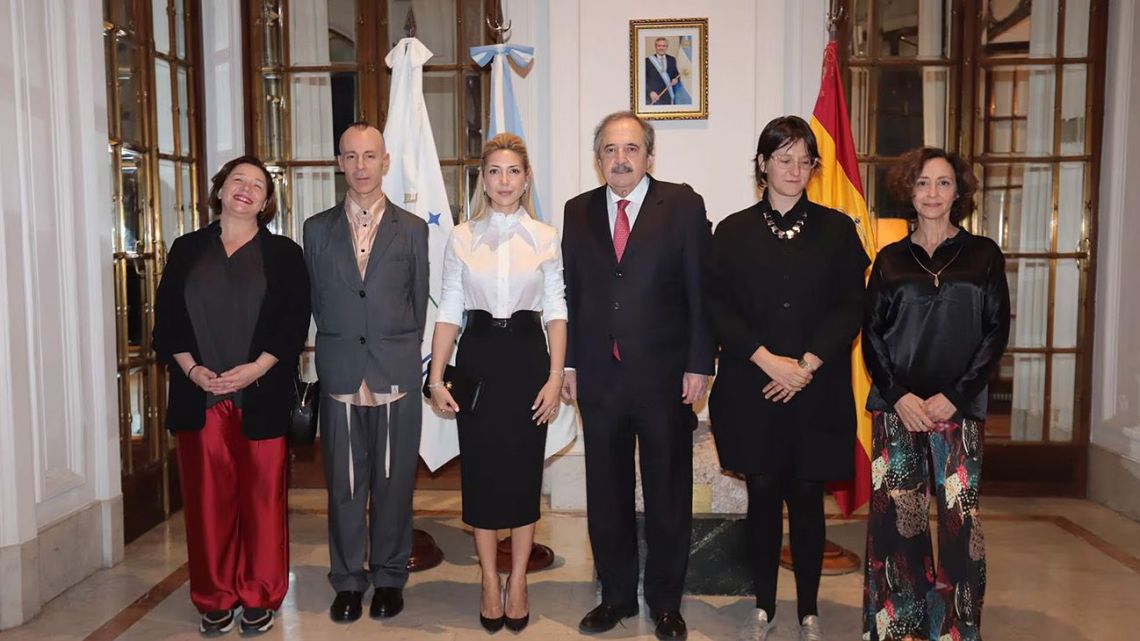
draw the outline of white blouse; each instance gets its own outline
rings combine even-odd
[[[563,275],[563,265],[558,232],[554,227],[534,220],[521,208],[513,214],[494,212],[478,221],[464,223],[454,228],[445,251],[442,279],[442,292],[436,321],[462,325],[464,310],[485,310],[495,318],[509,318],[516,310],[542,311],[544,324],[554,320],[564,320],[568,318]]]

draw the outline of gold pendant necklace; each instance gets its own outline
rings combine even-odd
[[[950,260],[946,263],[936,272],[930,271],[921,261],[913,249],[914,242],[910,242],[908,247],[912,256],[921,269],[932,276],[934,285],[936,289],[940,287],[940,274],[948,268],[956,259],[962,251],[962,247],[959,247],[958,250]]]

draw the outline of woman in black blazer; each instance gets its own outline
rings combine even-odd
[[[861,322],[864,273],[869,262],[850,217],[807,200],[805,189],[819,159],[816,140],[808,124],[796,116],[776,118],[761,132],[754,161],[758,185],[765,190],[759,203],[720,222],[715,232],[705,291],[710,320],[720,345],[719,370],[709,399],[710,417],[721,465],[746,477],[749,505],[747,514],[757,608],[745,623],[742,638],[764,641],[774,626],[777,574],[782,537],[782,503],[788,504],[801,639],[821,641],[817,601],[825,536],[823,504],[824,482],[853,477],[856,414],[851,382],[851,347]]]
[[[219,634],[234,628],[237,607],[242,607],[241,629],[246,635],[268,631],[288,588],[288,553],[286,503],[286,430],[295,394],[294,380],[310,322],[309,282],[300,246],[265,229],[277,211],[272,178],[260,160],[248,156],[229,161],[214,177],[208,203],[217,220],[178,239],[172,244],[156,295],[153,347],[170,372],[166,427],[175,433],[187,536],[191,600],[202,614],[200,633]]]

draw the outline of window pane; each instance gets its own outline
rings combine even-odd
[[[483,76],[481,72],[465,72],[464,77],[464,103],[466,154],[467,158],[480,158],[482,151],[484,114],[483,87]]]
[[[1057,259],[1055,279],[1053,341],[1054,347],[1063,348],[1077,347],[1079,314],[1082,299],[1081,292],[1081,270],[1078,261],[1074,259]]]
[[[1081,154],[1085,153],[1087,65],[1081,64],[1071,64],[1063,67],[1062,101],[1061,108],[1061,154]]]
[[[1045,356],[1038,354],[1014,354],[1013,358],[1012,403],[1010,435],[1011,439],[1016,441],[1041,440],[1043,433],[1045,363]]]
[[[981,32],[983,51],[986,56],[1014,56],[1053,57],[1056,53],[1058,0],[1035,0],[1028,2],[1021,0],[983,0],[983,11],[984,21]]]
[[[1076,252],[1081,250],[1081,242],[1084,236],[1083,232],[1087,198],[1085,192],[1085,184],[1087,164],[1078,162],[1060,163],[1059,176],[1057,230],[1057,252]]]
[[[1066,0],[1065,6],[1064,53],[1066,57],[1084,57],[1088,55],[1088,48],[1091,8],[1089,0]]]
[[[304,167],[294,168],[291,172],[290,187],[293,228],[285,231],[282,224],[283,232],[300,241],[301,226],[305,218],[328,208],[337,202],[336,189],[336,168],[332,166]]]
[[[170,49],[169,20],[169,16],[167,12],[167,0],[152,0],[152,13],[153,35],[156,52],[169,53]]]
[[[169,63],[163,59],[155,58],[155,81],[157,140],[159,151],[163,153],[174,153],[174,109],[172,91],[173,85]]]
[[[339,137],[350,125],[360,119],[360,111],[358,103],[358,97],[357,76],[356,72],[336,72],[331,74],[332,104],[333,124],[332,122],[334,148],[339,153]]]
[[[264,156],[261,160],[268,162],[284,159],[284,133],[283,106],[282,80],[279,74],[266,74],[263,79],[264,102],[262,115],[261,148]]]
[[[186,43],[186,16],[184,0],[174,0],[174,8],[175,12],[174,17],[176,44],[176,56],[181,59],[187,58]]]
[[[984,80],[978,87],[980,104],[983,108],[983,120],[984,152],[990,154],[1053,155],[1053,130],[1055,90],[1055,70],[1051,67],[1035,66],[1031,67],[996,67],[983,73]]]
[[[462,167],[454,166],[442,166],[441,168],[449,204],[450,204],[453,221],[457,223],[460,222],[460,213],[466,211],[460,198],[462,180],[461,175]]]
[[[907,218],[907,203],[898,203],[891,193],[888,184],[888,175],[892,164],[881,164],[874,167],[874,185],[873,196],[876,215],[882,218]]]
[[[483,9],[484,0],[460,0],[462,16],[463,42],[461,46],[465,49],[488,42],[487,31]],[[468,58],[466,52],[461,57],[460,62],[466,62]]]
[[[116,81],[118,86],[119,96],[119,109],[120,131],[123,140],[141,144],[141,126],[142,110],[140,106],[139,81],[141,66],[139,62],[140,52],[132,43],[120,39],[117,43],[118,67]]]
[[[849,5],[851,13],[850,21],[851,27],[849,53],[852,58],[864,58],[870,56],[868,41],[870,30],[870,0],[851,0]]]
[[[326,0],[328,9],[328,26],[329,58],[330,62],[356,63],[356,2],[352,0]]]
[[[948,73],[945,68],[929,69],[914,68],[904,69],[881,68],[871,78],[877,78],[876,153],[880,156],[896,156],[922,145],[929,140],[931,144],[944,143],[946,136],[948,100]]]
[[[190,91],[188,75],[188,69],[179,65],[176,70],[178,85],[180,136],[181,145],[180,150],[180,155],[187,156],[193,153],[191,146],[190,101]]]
[[[292,158],[299,160],[329,160],[333,154],[333,103],[331,78],[329,72],[314,72],[312,73],[295,73],[290,77],[291,91],[290,115],[292,150]]]
[[[440,159],[457,159],[456,129],[457,125],[456,102],[456,89],[458,72],[444,71],[424,72],[423,83],[424,97]]]
[[[1076,375],[1076,354],[1058,354],[1053,356],[1051,376],[1051,397],[1050,430],[1049,440],[1056,442],[1068,442],[1073,440],[1074,416],[1075,399],[1077,394]]]
[[[1006,271],[1011,301],[1011,325],[1009,346],[1021,348],[1039,348],[1045,346],[1048,308],[1049,260],[1040,258],[1006,259]]]
[[[145,437],[146,399],[147,380],[145,367],[129,369],[126,383],[129,387],[130,411],[130,434],[133,440]]]
[[[191,165],[187,163],[179,163],[181,176],[182,188],[181,199],[179,211],[183,219],[183,233],[188,233],[199,228],[201,226],[198,215],[198,211],[195,207],[195,192],[193,182]]]
[[[1020,252],[1042,252],[1051,250],[1052,202],[1052,166],[1044,164],[993,164],[983,167],[980,196],[978,202],[981,231],[998,242],[1005,251]]]
[[[942,0],[877,0],[876,12],[880,36],[879,57],[898,57],[932,59],[943,58],[946,54],[944,43],[947,39],[946,16],[949,10],[949,3]]]
[[[871,95],[871,73],[869,69],[854,67],[850,69],[849,105],[852,134],[857,154],[870,154],[870,108],[868,102]]]
[[[388,26],[390,42],[394,44],[404,37],[404,30],[410,11],[414,16],[414,21],[417,27],[416,36],[434,54],[428,64],[447,64],[456,62],[457,36],[456,26],[457,21],[455,0],[388,0]],[[465,53],[461,63],[468,59]]]
[[[122,250],[130,254],[144,251],[144,216],[146,208],[146,200],[145,159],[134,152],[123,150],[121,165],[123,212],[123,226],[120,232],[123,239]]]
[[[146,310],[149,300],[146,282],[146,272],[148,260],[138,256],[126,259],[126,307],[128,350],[129,356],[134,357],[140,356],[145,332],[149,331],[146,325]]]
[[[176,196],[178,178],[175,163],[172,161],[160,159],[158,163],[158,173],[159,191],[156,206],[160,220],[160,227],[163,241],[167,250],[175,238],[180,235],[179,228],[180,211]]]

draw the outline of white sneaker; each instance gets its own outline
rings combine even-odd
[[[738,641],[767,641],[770,633],[777,626],[774,621],[769,621],[768,614],[765,610],[758,608],[750,612],[747,619],[738,631]]]
[[[800,637],[800,641],[824,641],[819,617],[815,615],[806,615],[801,622]]]

